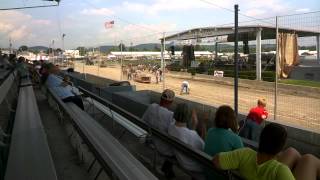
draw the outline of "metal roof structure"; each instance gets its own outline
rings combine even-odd
[[[165,37],[166,42],[167,41],[182,40],[197,39],[215,37],[223,36],[227,36],[227,40],[223,42],[234,42],[234,26],[221,26],[219,27],[209,27],[195,28],[171,35]],[[275,39],[276,33],[276,27],[272,26],[256,25],[252,25],[248,26],[239,26],[239,41],[247,41],[256,40],[256,34],[258,31],[262,31],[261,38],[262,40],[269,39]],[[320,35],[320,31],[315,31],[303,29],[284,28],[279,28],[279,32],[286,32],[297,33],[299,37],[318,36]],[[159,39],[162,40],[163,38]]]

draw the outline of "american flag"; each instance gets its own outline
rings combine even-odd
[[[112,28],[114,24],[114,20],[110,21],[105,22],[105,24],[104,24],[106,29]]]

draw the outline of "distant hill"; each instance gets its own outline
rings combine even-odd
[[[160,52],[161,48],[161,45],[158,43],[149,43],[147,44],[140,44],[133,47],[135,50],[140,51],[150,51],[159,50]]]
[[[100,51],[102,52],[106,52],[112,49],[113,48],[117,48],[115,46],[107,45],[103,45],[105,46],[100,46]],[[92,51],[92,48],[89,48],[90,51]],[[96,49],[95,48],[95,50],[96,50]]]
[[[28,47],[29,50],[36,51],[47,51],[48,49],[48,47],[42,46],[35,46],[31,47]]]

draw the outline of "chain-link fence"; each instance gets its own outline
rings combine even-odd
[[[319,132],[320,128],[320,114],[319,110],[320,104],[320,69],[319,48],[320,26],[320,12],[313,12],[309,13],[282,16],[278,17],[277,24],[279,31],[278,36],[279,46],[278,50],[279,58],[279,70],[284,69],[288,69],[289,73],[287,78],[283,78],[283,74],[279,74],[279,77],[277,89],[277,104],[276,120],[283,123],[294,125]],[[296,59],[290,55],[294,52],[296,47],[298,56],[292,66],[290,69],[290,59]],[[287,37],[292,36],[294,44],[290,43],[291,39],[283,40],[284,35]],[[294,41],[297,41],[296,46]],[[287,43],[284,48],[284,43]]]
[[[239,113],[246,115],[252,107],[256,107],[258,98],[265,98],[267,101],[267,109],[269,113],[268,120],[274,120],[280,123],[287,124],[314,131],[320,131],[319,109],[320,105],[320,67],[317,58],[317,37],[319,37],[320,27],[320,12],[308,13],[252,20],[239,22],[239,26],[241,30],[239,34],[239,74],[238,99],[238,107]],[[146,89],[158,91],[162,91],[163,87],[172,89],[180,96],[181,82],[187,79],[190,83],[191,89],[190,95],[181,95],[181,97],[195,101],[216,106],[225,105],[230,105],[232,108],[234,104],[234,83],[233,85],[234,66],[233,62],[234,50],[232,39],[226,39],[222,36],[209,36],[200,40],[191,35],[195,29],[189,31],[192,40],[187,38],[179,42],[167,41],[165,56],[170,58],[171,45],[175,44],[175,57],[181,53],[183,44],[188,40],[187,44],[192,41],[196,51],[203,53],[207,51],[213,53],[208,57],[204,55],[196,56],[196,60],[200,64],[196,71],[196,75],[192,77],[190,72],[180,72],[181,67],[176,68],[170,64],[166,67],[171,67],[170,71],[165,73],[165,85],[156,82],[155,74],[148,71],[141,72],[145,75],[151,76],[151,84],[146,84],[138,83],[134,81],[131,82],[136,85],[138,90],[142,90]],[[297,50],[299,62],[294,65],[290,70],[289,77],[285,78],[276,76],[276,64],[277,54],[283,57],[277,50],[277,26],[280,33],[292,34],[297,36]],[[90,71],[99,76],[112,77],[118,80],[120,70],[108,64],[106,68],[93,67],[86,67],[86,73]],[[160,59],[152,57],[138,60],[128,59],[125,58],[124,65],[136,66],[140,64],[156,66],[160,66]],[[232,30],[234,23],[217,25],[213,31],[220,31],[219,28],[227,28],[220,32]],[[218,78],[214,77],[214,71],[224,71],[224,78]],[[175,61],[182,59],[177,58],[166,61],[174,65]],[[209,29],[203,28],[202,32]],[[134,42],[131,38],[129,42]]]

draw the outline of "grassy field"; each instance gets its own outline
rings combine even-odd
[[[304,86],[315,87],[320,88],[320,82],[305,80],[297,80],[287,79],[285,80],[280,80],[279,83],[288,84],[297,85]]]

